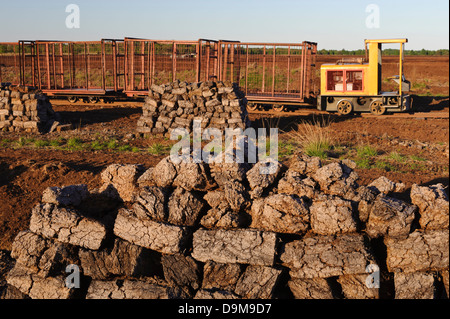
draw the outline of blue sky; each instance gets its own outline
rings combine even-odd
[[[132,0],[128,1],[106,0],[33,0],[0,0],[0,42],[15,41],[20,39],[35,40],[96,40],[107,38],[140,37],[154,39],[196,40],[202,38],[239,40],[245,42],[300,42],[305,40],[318,42],[320,49],[361,49],[365,38],[408,38],[407,49],[432,49],[449,48],[449,0],[358,0],[324,1],[278,0],[174,0],[154,1]],[[72,3],[80,7],[80,29],[66,29],[65,21],[69,13],[65,13],[66,6]],[[365,23],[370,13],[366,13],[366,8],[370,3],[379,7],[379,28],[367,28]]]

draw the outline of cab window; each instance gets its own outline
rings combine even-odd
[[[342,71],[327,71],[327,91],[347,92],[356,91],[363,91],[363,70],[344,70]]]
[[[330,91],[343,91],[343,71],[328,71],[327,74],[327,90]]]
[[[363,90],[362,83],[362,71],[346,71],[346,91],[361,91]]]

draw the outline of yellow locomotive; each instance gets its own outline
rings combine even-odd
[[[366,58],[348,59],[343,59],[333,64],[323,64],[320,71],[321,79],[320,95],[318,97],[318,110],[335,111],[341,114],[346,115],[355,112],[365,112],[369,111],[373,114],[377,115],[381,115],[387,112],[397,112],[409,110],[411,106],[411,102],[410,95],[403,93],[410,90],[410,82],[406,80],[403,74],[403,56],[404,44],[407,43],[407,39],[377,39],[373,40],[365,40]],[[400,44],[399,57],[399,75],[389,78],[398,83],[398,91],[394,92],[381,92],[381,81],[382,61],[381,56],[382,48],[382,44],[392,44],[394,43]]]

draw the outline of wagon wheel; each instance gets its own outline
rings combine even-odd
[[[89,97],[89,102],[93,104],[95,104],[99,102],[99,98],[97,97]]]
[[[250,111],[256,111],[258,108],[258,104],[252,103],[248,103],[247,106],[247,110]]]
[[[277,112],[282,112],[285,108],[285,106],[283,105],[273,105],[273,110]]]
[[[382,115],[384,114],[386,110],[381,100],[376,100],[372,102],[370,108],[370,112],[375,115]]]
[[[78,99],[76,96],[70,96],[67,98],[70,103],[76,103]]]
[[[350,101],[346,100],[342,100],[338,103],[337,107],[338,113],[342,115],[347,115],[351,113],[353,109],[352,103]]]

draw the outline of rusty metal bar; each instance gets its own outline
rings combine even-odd
[[[304,88],[305,84],[304,82],[304,78],[305,64],[306,66],[305,59],[305,46],[306,45],[302,44],[302,48],[301,63],[300,82],[301,83],[300,90],[300,98],[303,98],[304,96]]]
[[[102,80],[102,87],[105,91],[106,87],[106,50],[105,43],[102,39],[101,44],[101,62]]]
[[[39,44],[36,44],[37,63],[38,81],[38,88],[41,89],[42,87],[42,82],[41,77],[42,79],[41,72],[40,57],[40,53]]]
[[[209,76],[210,62],[210,45],[207,45],[206,48],[206,67],[205,80],[209,80]]]
[[[134,60],[135,54],[135,44],[134,41],[131,45],[131,63],[130,67],[131,79],[131,90],[135,90],[135,71],[134,67],[135,59]]]
[[[24,45],[22,41],[20,41],[19,44],[19,62],[20,66],[19,71],[20,69],[19,82],[22,86],[24,82]]]
[[[262,83],[262,90],[261,88],[262,93],[265,93],[265,70],[266,54],[266,45],[264,45],[263,54],[263,66]]]
[[[74,88],[75,86],[75,60],[74,56],[75,52],[74,45],[72,42],[69,46],[69,56],[71,59],[71,88]]]
[[[317,49],[317,45],[308,43],[308,55],[307,70],[306,89],[306,95],[307,93],[308,95],[311,90],[311,85],[313,81],[313,71],[312,67],[315,66],[315,62]]]
[[[155,83],[154,80],[155,73],[156,69],[156,65],[155,48],[155,44],[154,42],[150,42],[152,43],[152,77],[151,75],[152,83],[150,84],[154,84]]]
[[[50,75],[50,65],[49,48],[49,44],[47,43],[45,44],[46,60],[47,78],[47,84],[46,88],[50,89],[50,80],[51,82]]]
[[[290,67],[291,51],[291,46],[288,46],[288,50],[287,63],[287,80],[286,93],[289,93],[289,89],[290,75]]]
[[[307,96],[309,93],[310,85],[309,80],[310,76],[309,72],[311,68],[309,67],[311,64],[311,49],[309,45],[305,43],[306,50],[305,63],[305,79],[304,77],[305,85],[304,96]]]
[[[84,58],[85,74],[85,84],[86,88],[89,88],[88,78],[88,74],[87,57],[87,43],[84,43]]]
[[[197,44],[196,47],[196,64],[195,68],[196,76],[196,82],[200,82],[200,74],[201,58],[202,44],[203,40],[199,39]]]
[[[52,44],[52,64],[53,78],[54,88],[57,89],[56,69],[56,65],[55,48],[55,44]]]
[[[142,42],[141,45],[141,78],[140,89],[143,90],[144,90],[145,86],[145,42]]]
[[[21,57],[19,60],[20,65],[21,63],[20,72],[20,78],[19,83],[22,85],[24,85],[25,62],[24,49],[24,44],[22,41],[19,46],[19,55],[21,53]],[[20,49],[21,51],[20,53]]]
[[[214,63],[213,67],[214,71],[214,76],[217,80],[218,74],[218,43],[214,42],[213,43],[214,59]],[[210,41],[208,45],[211,45],[211,43]]]
[[[118,66],[119,62],[118,61],[119,51],[119,46],[116,40],[112,42],[113,48],[113,76],[114,90],[117,91],[118,91],[119,87],[118,70]]]
[[[150,42],[146,42],[147,50],[147,85],[149,89],[151,85],[150,78],[151,65],[150,56],[151,44]]]
[[[19,50],[17,56],[15,53],[16,46],[13,47],[14,57],[14,68],[17,74],[17,58],[19,54]],[[20,80],[15,83],[17,84],[21,81]],[[20,63],[20,55],[19,57],[19,65]],[[16,48],[19,49],[19,47]]]
[[[274,44],[273,51],[273,62],[272,79],[272,96],[274,96],[275,90],[275,62],[276,58],[275,60],[276,51],[276,47]]]
[[[32,86],[36,86],[36,80],[35,63],[36,63],[35,56],[35,45],[33,42],[31,49],[32,49],[31,56],[31,62],[32,68],[31,66],[32,74]]]
[[[125,90],[128,90],[128,80],[129,82],[128,75],[128,46],[129,46],[127,41],[125,41],[124,44],[124,80]]]
[[[249,57],[249,46],[247,43],[246,48],[246,67],[245,84],[245,90],[246,96],[248,93],[248,73]]]
[[[63,45],[61,42],[59,46],[60,62],[60,72],[61,84],[61,88],[64,89],[65,87],[64,75],[64,71],[63,50]]]
[[[231,44],[230,47],[230,80],[233,81],[234,79],[234,54],[234,44]]]
[[[90,45],[88,42],[87,47],[87,67],[88,65],[87,72],[87,81],[88,85],[87,87],[89,90],[90,84],[91,65],[90,60]]]
[[[177,53],[177,49],[175,41],[173,44],[172,57],[172,81],[175,81],[176,77],[176,63],[177,59],[176,57]]]
[[[217,73],[218,79],[223,80],[222,72],[223,72],[222,66],[223,62],[223,50],[222,41],[219,41],[218,44],[218,51],[217,55],[218,63],[218,71]]]
[[[223,80],[224,82],[227,78],[227,74],[228,60],[228,44],[225,44],[224,59],[223,64]]]

